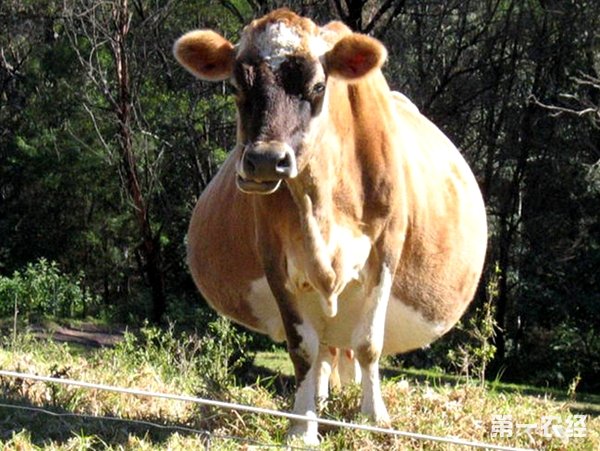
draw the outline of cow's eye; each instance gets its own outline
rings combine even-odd
[[[317,82],[313,87],[312,90],[314,95],[320,95],[324,93],[325,89],[325,84],[321,82]]]

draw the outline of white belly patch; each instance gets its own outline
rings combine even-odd
[[[397,354],[425,347],[434,341],[446,332],[450,326],[446,324],[428,321],[420,312],[396,298],[393,295],[389,301],[386,319],[384,345],[384,354]]]
[[[358,326],[365,297],[362,289],[355,283],[351,283],[340,297],[338,314],[333,318],[328,318],[323,314],[317,294],[313,291],[299,293],[298,303],[303,313],[314,326],[319,336],[319,340],[325,344],[337,347],[350,349],[352,345],[352,332]],[[385,323],[384,348],[384,354],[396,354],[425,347],[445,333],[451,325],[430,322],[418,311],[392,296],[388,304]],[[265,277],[252,281],[250,292],[247,298],[253,313],[271,338],[276,341],[285,341],[285,333],[277,304]]]

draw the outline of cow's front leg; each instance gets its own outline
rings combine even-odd
[[[296,393],[294,403],[293,413],[311,418],[316,418],[316,405],[319,365],[319,337],[313,325],[303,316],[299,306],[298,297],[292,290],[288,280],[287,262],[281,239],[276,232],[277,228],[273,228],[273,224],[266,222],[260,222],[257,226],[257,240],[262,259],[263,268],[270,288],[276,300],[284,327],[289,355],[294,366],[296,383]],[[292,420],[289,435],[301,438],[306,444],[315,445],[319,444],[318,433],[318,425],[317,421]],[[271,212],[278,206],[265,203],[255,204],[255,208],[261,209],[258,218],[271,218]]]
[[[285,274],[275,265],[265,265],[266,272],[270,287],[277,301],[285,331],[288,351],[294,367],[296,383],[296,390],[293,413],[309,417],[315,418],[317,409],[316,403],[319,368],[319,338],[312,324],[303,317],[298,309],[296,296],[285,287]],[[311,421],[292,420],[289,436],[300,437],[307,445],[315,445],[319,443],[317,422]]]
[[[314,328],[307,322],[301,322],[291,325],[291,330],[288,334],[288,350],[294,366],[296,382],[296,390],[293,413],[310,417],[316,417],[317,406],[316,401],[320,376],[319,353],[319,340]],[[311,421],[294,420],[289,432],[289,436],[302,438],[306,444],[315,445],[319,443],[318,436],[318,423]]]
[[[362,378],[361,382],[362,392],[361,412],[371,418],[380,425],[389,425],[390,419],[381,394],[379,370],[379,361],[383,346],[386,313],[392,285],[392,272],[384,264],[379,277],[367,296],[361,324],[353,334],[353,347],[356,352],[356,356],[362,371]]]

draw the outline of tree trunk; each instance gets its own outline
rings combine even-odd
[[[136,160],[131,132],[132,126],[132,102],[128,55],[126,49],[126,41],[129,30],[130,16],[128,5],[128,0],[120,0],[118,6],[114,12],[114,20],[116,31],[113,45],[118,91],[116,116],[117,114],[119,139],[122,161],[122,167],[128,196],[131,198],[135,212],[135,216],[141,239],[141,243],[138,249],[142,258],[142,270],[151,289],[153,305],[152,317],[155,322],[159,322],[166,310],[166,302],[160,242],[158,237],[153,235],[146,201],[143,195],[139,180]]]

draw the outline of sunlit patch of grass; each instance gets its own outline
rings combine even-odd
[[[563,404],[544,397],[536,397],[513,393],[491,393],[480,385],[459,383],[434,386],[427,383],[405,379],[397,381],[389,381],[383,385],[384,398],[391,416],[392,427],[398,430],[445,437],[459,437],[466,440],[498,444],[507,446],[553,450],[600,449],[598,434],[600,430],[600,418],[586,418],[586,438],[568,437],[566,432],[562,437],[545,437],[542,426],[545,418],[554,417],[554,424],[566,424],[573,419],[573,413]],[[437,450],[454,449],[453,445],[359,432],[334,430],[327,433],[324,444],[333,449],[359,448],[364,449],[416,449]],[[356,387],[351,388],[330,401],[325,414],[337,418],[356,418],[359,399]],[[503,437],[494,433],[493,426],[499,415],[509,415],[513,427],[510,436]],[[528,435],[525,425],[535,425]]]
[[[289,376],[293,375],[293,366],[289,357],[286,351],[280,350],[281,351],[262,352],[258,353],[255,359],[255,365]]]
[[[0,381],[1,402],[30,408],[43,408],[66,416],[58,417],[35,411],[0,407],[0,441],[5,449],[45,449],[60,450],[83,449],[214,449],[225,450],[258,445],[285,444],[288,421],[280,417],[220,409],[188,403],[120,394],[2,377]],[[241,387],[231,375],[230,350],[191,335],[176,335],[172,330],[160,331],[150,328],[136,337],[128,336],[120,346],[74,353],[69,345],[36,340],[26,335],[0,349],[0,368],[160,392],[200,396],[281,411],[291,411],[292,392],[275,387],[276,375],[271,379],[263,375],[255,384]],[[514,390],[508,392],[440,377],[422,378],[403,375],[383,381],[383,394],[394,428],[399,430],[514,446],[553,450],[573,450],[600,449],[600,421],[598,417],[586,419],[586,438],[544,437],[540,428],[545,417],[555,417],[561,422],[567,422],[574,414],[567,403],[542,396],[527,395]],[[442,450],[457,449],[452,445],[321,426],[322,442],[321,449]],[[366,421],[360,414],[360,387],[352,385],[331,395],[320,416],[339,420],[362,422]],[[511,437],[502,437],[492,432],[496,415],[509,415],[515,428]],[[517,428],[519,424],[534,424],[539,427],[530,436]],[[283,351],[270,359],[278,365],[289,360]],[[231,339],[226,331],[218,331],[221,345]],[[72,413],[115,418],[103,419],[71,416]],[[275,373],[287,371],[283,365]]]

